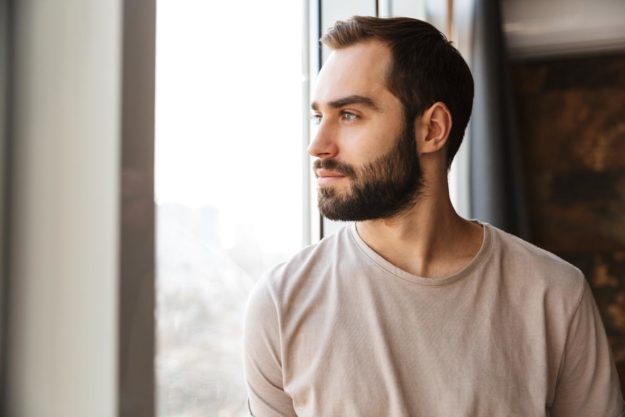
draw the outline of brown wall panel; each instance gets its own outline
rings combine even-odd
[[[592,287],[608,333],[622,381],[625,381],[625,54],[605,56],[596,56],[514,63],[512,72],[521,131],[521,144],[529,191],[528,199],[532,235],[535,243],[576,265],[584,272]]]

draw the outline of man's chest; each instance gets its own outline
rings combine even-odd
[[[497,306],[487,304],[467,309],[459,303],[445,308],[433,307],[436,301],[400,296],[381,299],[374,291],[367,296],[359,294],[361,304],[338,298],[334,302],[322,303],[291,325],[284,344],[284,367],[285,391],[292,397],[296,411],[302,416],[451,416],[543,416],[551,385],[549,368],[553,368],[547,346],[535,324],[526,323],[522,313],[509,311],[503,314]],[[416,305],[428,301],[432,306]]]

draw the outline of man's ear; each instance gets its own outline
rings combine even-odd
[[[436,102],[422,113],[423,114],[416,122],[415,130],[418,150],[420,154],[434,153],[443,148],[447,142],[452,126],[452,119],[451,114],[447,106],[441,102]]]

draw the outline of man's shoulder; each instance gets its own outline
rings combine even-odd
[[[546,291],[555,291],[560,292],[569,297],[578,298],[583,291],[585,280],[583,273],[579,268],[555,254],[508,232],[489,225],[493,232],[498,262],[505,268],[507,273],[512,274],[510,278],[520,285],[530,285]]]
[[[556,273],[572,274],[576,275],[581,272],[578,268],[559,256],[549,251],[508,232],[490,225],[493,230],[498,244],[502,253],[510,257],[517,262]]]
[[[269,287],[271,292],[279,296],[288,297],[296,291],[301,290],[303,286],[310,285],[311,277],[320,277],[332,269],[334,264],[348,252],[353,245],[349,224],[335,233],[323,239],[300,250],[289,259],[269,269],[264,275],[262,281]]]

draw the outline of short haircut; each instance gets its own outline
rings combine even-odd
[[[452,125],[447,144],[447,165],[448,169],[460,145],[471,114],[474,91],[474,83],[469,67],[458,51],[442,33],[429,23],[415,19],[402,17],[386,18],[355,16],[350,19],[336,22],[320,40],[331,49],[339,49],[370,40],[379,40],[390,47],[392,55],[392,62],[386,78],[387,89],[403,103],[406,118],[410,120],[422,115],[424,111],[436,102],[441,101],[449,108],[452,119]]]

